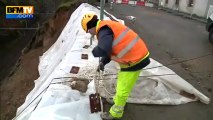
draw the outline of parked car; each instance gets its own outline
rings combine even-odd
[[[208,18],[207,20],[206,29],[209,33],[209,39],[210,43],[212,43],[213,45],[213,12]]]

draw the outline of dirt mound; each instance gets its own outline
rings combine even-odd
[[[0,119],[3,120],[10,120],[15,116],[17,108],[23,103],[25,99],[27,94],[33,89],[34,85],[34,80],[36,80],[39,76],[38,70],[39,56],[40,56],[53,44],[54,44],[69,19],[71,14],[84,0],[75,0],[72,2],[65,3],[58,8],[55,14],[51,19],[44,23],[42,27],[37,31],[36,32],[32,38],[32,40],[29,44],[23,51],[23,53],[19,60],[19,61],[16,66],[12,75],[4,80],[1,85],[0,88],[1,97],[0,98]]]

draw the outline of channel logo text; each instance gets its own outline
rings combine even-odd
[[[34,6],[6,6],[6,18],[9,19],[33,19],[34,15]]]

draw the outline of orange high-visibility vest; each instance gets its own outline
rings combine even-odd
[[[99,21],[98,25],[96,27],[97,34],[102,27],[107,25],[113,31],[114,37],[112,48],[111,59],[119,63],[124,64],[128,64],[135,63],[139,61],[149,54],[148,50],[144,42],[143,41],[136,33],[126,26],[123,25],[117,22],[108,20],[101,20],[103,21]]]

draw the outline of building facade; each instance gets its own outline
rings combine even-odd
[[[208,12],[211,4],[212,6],[213,4],[213,0],[159,0],[159,4],[160,6],[174,10],[175,10],[186,13],[196,15],[200,17],[204,17],[205,18],[209,15]],[[149,0],[151,1],[153,0]]]

